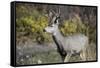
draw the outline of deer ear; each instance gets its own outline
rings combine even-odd
[[[51,17],[53,16],[53,13],[50,11],[48,16]]]
[[[52,14],[56,14],[56,12],[55,11],[51,9],[50,12],[52,12]]]

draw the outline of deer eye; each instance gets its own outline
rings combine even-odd
[[[50,24],[47,26],[54,27],[52,26],[54,25]]]

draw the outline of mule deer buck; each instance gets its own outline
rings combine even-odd
[[[52,14],[48,16],[53,16],[48,19],[52,19],[48,22],[50,22],[48,26],[44,29],[44,31],[49,33],[52,34],[53,39],[57,46],[57,49],[62,58],[63,62],[69,62],[71,56],[74,55],[79,54],[79,55],[82,60],[82,61],[86,61],[86,49],[88,45],[88,37],[80,33],[81,34],[77,33],[79,34],[75,34],[65,37],[62,35],[58,27],[60,23],[59,21],[60,17],[60,13],[56,13],[53,11],[49,13]]]

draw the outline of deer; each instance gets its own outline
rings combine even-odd
[[[60,21],[59,23],[60,17],[60,12],[57,13],[52,10],[52,12],[51,10],[49,14],[51,15],[48,15],[49,19],[49,25],[48,26],[44,28],[44,31],[51,34],[54,41],[57,47],[57,50],[60,55],[63,62],[69,62],[72,55],[74,55],[79,54],[79,55],[82,60],[82,61],[86,61],[86,51],[88,44],[88,37],[83,34],[79,33],[70,35],[65,37],[65,35],[64,37],[59,29]]]

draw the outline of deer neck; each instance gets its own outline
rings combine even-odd
[[[52,36],[55,43],[57,44],[58,48],[60,47],[58,46],[63,46],[65,42],[63,35],[60,33],[59,29],[57,29],[55,34],[52,35],[54,36]]]
[[[58,52],[59,52],[62,57],[66,56],[66,53],[63,46],[65,41],[63,36],[61,34],[59,30],[58,30],[55,32],[57,33],[52,36],[55,43],[57,47]]]
[[[64,41],[64,37],[61,33],[59,29],[57,27],[57,29],[53,35],[53,37],[60,41]]]

